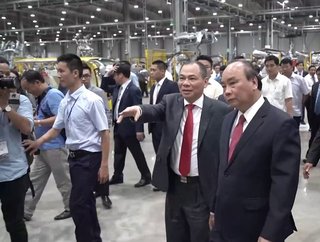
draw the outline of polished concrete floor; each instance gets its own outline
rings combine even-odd
[[[125,173],[125,183],[121,185],[111,186],[111,197],[114,207],[110,210],[105,210],[102,206],[100,200],[97,200],[97,209],[102,230],[102,237],[104,242],[165,242],[164,215],[164,201],[165,195],[160,192],[154,193],[151,186],[136,189],[132,186],[139,180],[139,174],[131,154],[128,151]],[[51,177],[33,218],[27,225],[30,242],[74,242],[74,226],[71,219],[60,221],[54,221],[53,217],[62,211],[63,207],[60,195],[55,186],[53,179]],[[290,237],[287,242],[320,242],[320,168],[315,168],[312,172],[312,177],[307,181],[301,177],[293,212],[297,227],[299,231]],[[154,155],[150,137],[147,135],[146,140],[141,143],[150,167],[152,170],[154,163]],[[306,126],[301,128],[302,154],[305,154],[309,133]],[[0,242],[10,242],[9,237],[5,229],[2,219],[0,219]],[[112,170],[112,158],[110,158],[111,172]]]

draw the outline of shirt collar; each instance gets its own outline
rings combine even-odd
[[[159,81],[156,85],[161,86],[163,85],[164,81],[166,78],[165,76],[164,78]]]
[[[204,96],[205,95],[201,95],[201,97],[192,104],[200,108],[201,109],[203,108]],[[187,104],[191,104],[185,99],[184,100],[184,106],[189,105]]]
[[[247,123],[250,123],[251,121],[254,117],[258,111],[264,103],[265,101],[262,95],[261,95],[259,99],[244,113],[243,113],[239,111],[238,112],[237,120],[243,114],[245,118]]]
[[[86,89],[86,88],[83,84],[81,87],[76,90],[76,91],[71,94],[70,95],[70,91],[68,91],[68,96],[72,97],[73,99],[77,99]]]
[[[131,81],[129,78],[126,82],[121,85],[123,91],[124,90],[125,90],[130,83]]]
[[[279,79],[281,78],[280,75],[281,75],[278,71],[278,73],[274,80],[270,79],[269,75],[268,78],[267,80],[270,82],[275,81],[281,80]]]

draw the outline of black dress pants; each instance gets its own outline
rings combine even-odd
[[[209,218],[210,212],[202,194],[199,181],[194,183],[182,183],[176,175],[171,175],[169,189],[167,193],[165,208],[165,214],[166,232],[167,242],[209,242],[209,237],[210,233],[209,226]]]
[[[129,149],[132,155],[141,174],[141,178],[150,179],[151,179],[151,174],[147,164],[146,159],[142,150],[141,147],[140,143],[136,137],[136,136],[123,137],[119,135],[115,134],[114,137],[114,175],[116,178],[123,177],[123,172],[125,165],[125,160],[126,156],[127,148]]]
[[[100,167],[102,154],[100,151],[96,153],[88,153],[80,157],[69,158],[70,175],[71,179],[72,187],[70,198],[70,211],[76,227],[75,232],[77,242],[102,242],[100,235],[101,231],[97,216],[96,205],[96,200],[94,195],[94,191],[98,178],[98,172]]]
[[[6,228],[11,238],[11,242],[28,242],[28,236],[24,220],[24,206],[25,194],[28,180],[26,175],[22,176],[22,177],[12,181],[4,182],[0,182],[0,196],[1,208]]]

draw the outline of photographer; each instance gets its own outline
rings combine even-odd
[[[4,59],[0,57],[0,198],[4,220],[6,228],[10,235],[12,241],[27,242],[28,238],[26,227],[23,219],[24,211],[24,206],[25,192],[27,184],[27,176],[28,164],[24,149],[22,146],[21,133],[27,135],[31,133],[33,124],[32,106],[27,97],[15,93],[14,79],[9,77],[10,72],[6,73],[6,68],[9,68],[9,63]],[[18,106],[11,101],[18,101]]]

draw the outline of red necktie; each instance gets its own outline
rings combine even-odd
[[[236,146],[238,143],[242,135],[243,131],[243,127],[245,120],[246,122],[244,115],[241,115],[239,118],[239,119],[238,123],[234,129],[233,134],[232,132],[231,142],[229,146],[229,150],[228,161],[232,160],[231,159]]]
[[[180,161],[179,166],[179,170],[182,176],[188,176],[190,172],[191,162],[192,141],[193,135],[193,114],[192,110],[194,106],[193,104],[188,104],[187,106],[188,112],[185,124],[183,133],[183,137],[181,149]]]

